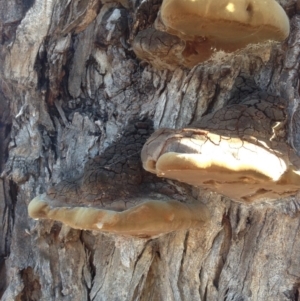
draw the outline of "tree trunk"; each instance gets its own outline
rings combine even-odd
[[[300,30],[299,4],[294,0],[280,0],[291,21],[291,34],[283,44],[267,43],[226,55],[220,55],[191,69],[179,66],[169,61],[165,64],[152,65],[138,59],[131,48],[137,44],[150,53],[152,43],[159,43],[159,38],[150,36],[154,21],[161,4],[161,0],[129,1],[30,0],[26,1],[0,0],[1,27],[0,128],[0,296],[2,301],[15,300],[106,300],[222,300],[226,301],[267,300],[299,300],[300,264],[298,253],[300,247],[299,196],[293,196],[273,202],[253,204],[241,204],[210,191],[154,177],[143,171],[140,162],[140,152],[143,144],[152,131],[164,127],[181,129],[205,115],[231,103],[238,103],[252,93],[263,90],[286,100],[288,143],[300,154],[299,80]],[[78,194],[76,183],[68,186],[65,201],[70,204],[98,205],[103,203],[110,208],[117,208],[120,197],[132,198],[137,192],[136,187],[146,182],[152,194],[162,187],[178,198],[193,198],[205,204],[210,212],[210,221],[201,227],[177,231],[154,238],[140,238],[100,232],[76,230],[51,220],[34,220],[28,217],[27,207],[31,199],[62,183],[70,183],[71,179],[86,178],[92,168],[105,169],[110,185],[88,181],[89,196]],[[146,42],[136,36],[144,31]]]

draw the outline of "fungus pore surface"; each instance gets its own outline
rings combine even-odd
[[[144,168],[160,177],[175,179],[192,185],[204,187],[229,197],[234,200],[248,203],[273,200],[296,194],[300,187],[300,178],[299,174],[300,160],[294,151],[286,142],[285,124],[286,120],[283,99],[266,95],[262,93],[253,97],[246,99],[243,103],[229,106],[203,117],[200,122],[194,123],[189,127],[181,130],[161,129],[154,133],[145,144],[142,151],[142,159]]]

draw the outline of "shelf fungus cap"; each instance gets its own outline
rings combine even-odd
[[[146,238],[155,237],[177,230],[186,230],[191,228],[200,227],[209,219],[209,212],[205,205],[198,202],[190,204],[182,203],[176,200],[163,201],[153,200],[144,201],[141,199],[139,204],[133,207],[120,212],[116,211],[90,207],[75,207],[59,204],[44,194],[36,197],[29,203],[28,210],[29,216],[34,219],[48,219],[58,221],[75,229],[86,230],[91,230],[116,234]]]
[[[170,178],[196,186],[204,187],[229,197],[234,200],[249,203],[266,200],[273,200],[295,194],[300,189],[300,176],[289,160],[287,154],[283,154],[272,149],[262,141],[251,142],[241,138],[223,136],[204,130],[193,128],[181,130],[161,129],[154,133],[144,145],[141,155],[144,169],[155,174],[160,177]]]
[[[159,18],[161,23],[163,23],[167,32],[178,36],[184,40],[196,41],[199,37],[203,40],[203,44],[218,49],[216,50],[234,51],[252,43],[259,43],[268,40],[281,41],[288,37],[290,28],[289,24],[289,20],[283,8],[274,0],[164,0],[161,7]]]

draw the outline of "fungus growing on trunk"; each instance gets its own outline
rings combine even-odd
[[[181,65],[190,67],[207,60],[217,51],[222,51],[229,53],[245,48],[248,44],[256,44],[268,41],[282,41],[288,37],[290,29],[289,20],[283,8],[274,0],[164,0],[155,23],[155,27],[158,31],[156,37],[161,30],[168,34],[180,38],[184,42],[185,46],[181,53],[176,52],[172,53],[170,57],[164,55],[160,57],[160,52],[164,49],[163,55],[168,49],[172,50],[173,45],[164,44],[163,40],[158,40],[154,43],[151,37],[144,37],[141,41],[140,36],[145,36],[145,34],[138,35],[133,44],[133,49],[138,57],[150,62],[158,68],[164,67],[164,64],[157,64],[158,59],[154,60],[153,56],[157,55],[162,60],[168,60],[168,63],[174,57],[174,65]],[[168,37],[168,41],[173,40]]]
[[[50,186],[45,194],[36,196],[29,204],[28,209],[29,216],[35,219],[47,219],[59,221],[73,228],[141,237],[154,237],[177,230],[184,230],[195,227],[202,226],[209,218],[208,209],[198,201],[191,201],[173,186],[164,181],[160,181],[144,171],[140,159],[141,147],[152,132],[152,124],[149,120],[143,121],[139,119],[128,123],[118,141],[107,147],[104,153],[88,160],[85,165],[83,173],[75,177],[71,175],[63,180]],[[178,199],[185,201],[185,203],[178,201]]]
[[[142,150],[142,161],[145,169],[159,176],[178,180],[193,185],[207,188],[241,202],[251,202],[267,200],[273,200],[295,194],[300,189],[300,177],[299,173],[300,159],[284,140],[285,116],[281,98],[260,95],[254,98],[250,98],[239,104],[226,107],[216,112],[203,117],[201,121],[182,130],[160,129],[149,138]]]
[[[155,201],[155,200],[143,202],[142,199],[140,204],[129,209],[120,212],[89,207],[73,207],[60,205],[55,207],[52,200],[45,195],[40,195],[32,200],[28,207],[28,213],[31,218],[38,219],[47,219],[59,221],[75,229],[90,230],[141,237],[145,238],[154,237],[177,230],[185,230],[196,227],[202,226],[204,222],[208,220],[209,214],[205,206],[200,203],[195,204],[186,204],[175,200],[163,201]]]

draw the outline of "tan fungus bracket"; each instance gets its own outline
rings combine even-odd
[[[175,200],[163,201],[143,201],[138,205],[129,209],[120,212],[91,207],[72,207],[61,204],[58,206],[54,205],[52,200],[47,195],[40,195],[33,199],[28,206],[28,213],[31,218],[36,219],[48,219],[58,221],[75,229],[88,230],[93,230],[101,232],[113,233],[121,235],[134,236],[144,238],[156,237],[177,230],[185,230],[201,226],[209,219],[209,213],[207,208],[201,203],[186,204]]]
[[[164,181],[155,181],[151,175],[147,175],[143,170],[140,158],[141,145],[145,143],[147,134],[152,132],[152,123],[149,119],[143,120],[138,119],[129,121],[125,127],[123,134],[117,142],[108,147],[104,153],[88,160],[85,165],[83,172],[80,176],[72,177],[72,175],[49,187],[45,194],[38,195],[28,204],[28,215],[34,219],[47,219],[57,221],[75,229],[96,231],[128,236],[134,236],[144,238],[152,238],[174,231],[200,227],[209,219],[209,212],[205,205],[198,201],[189,199],[182,190],[178,190]]]
[[[300,159],[295,152],[284,140],[285,134],[280,132],[285,130],[284,111],[282,107],[280,98],[273,98],[274,102],[258,99],[249,100],[243,104],[233,105],[203,117],[200,122],[182,130],[161,129],[152,134],[144,146],[141,155],[144,168],[160,177],[170,178],[196,186],[204,187],[229,197],[234,200],[248,203],[273,200],[296,194],[300,187],[300,177],[299,173]]]
[[[152,56],[168,53],[167,55],[160,56],[160,60],[170,62],[173,58],[175,66],[180,64],[184,66],[191,67],[209,59],[215,52],[222,51],[229,53],[245,48],[247,45],[261,43],[268,41],[282,41],[288,37],[290,30],[289,19],[282,7],[274,0],[164,0],[155,23],[155,27],[157,30],[156,37],[162,31],[171,35],[179,38],[185,43],[185,47],[180,53],[173,51],[173,46],[159,42],[151,37],[148,42],[145,36],[141,41],[141,34],[139,34],[133,44],[133,49],[139,58],[147,61],[158,68],[165,67],[163,63],[158,62],[158,59],[154,60]]]

